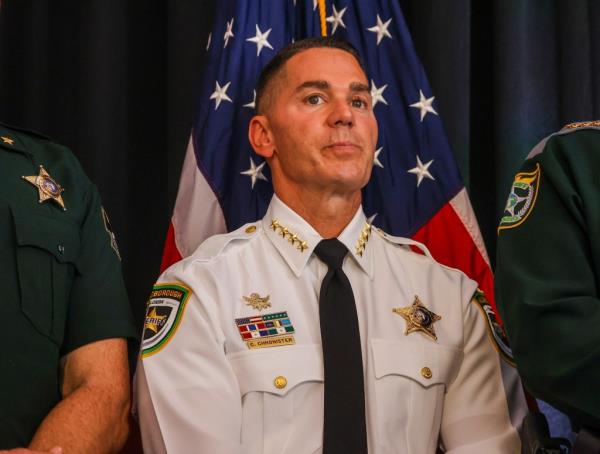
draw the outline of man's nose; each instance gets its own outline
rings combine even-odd
[[[354,114],[350,105],[347,100],[340,99],[332,102],[331,107],[331,111],[328,120],[329,125],[333,127],[342,126],[352,126],[354,121]]]

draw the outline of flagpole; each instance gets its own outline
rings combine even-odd
[[[320,15],[321,35],[322,37],[326,37],[327,35],[326,18],[326,5],[325,0],[318,0],[319,11]]]

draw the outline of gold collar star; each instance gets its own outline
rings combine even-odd
[[[394,308],[393,312],[403,317],[407,323],[405,335],[407,335],[413,332],[422,332],[433,339],[437,341],[437,338],[433,324],[441,319],[441,317],[425,307],[421,302],[418,296],[415,295],[415,299],[412,305],[401,308]]]
[[[165,315],[158,315],[156,308],[152,308],[152,309],[148,314],[146,318],[144,327],[154,332],[154,333],[158,333],[159,328],[164,324]]]
[[[270,302],[269,303],[270,295],[262,297],[257,293],[252,293],[248,296],[242,296],[248,306],[250,306],[256,310],[262,310],[272,306]]]
[[[36,176],[22,176],[22,178],[38,188],[39,198],[39,204],[47,200],[52,200],[58,204],[66,212],[64,201],[61,195],[64,190],[47,172],[41,164],[39,167],[39,174]]]
[[[0,139],[5,143],[12,146],[13,144],[14,146],[14,140],[12,138],[5,136],[0,136]]]

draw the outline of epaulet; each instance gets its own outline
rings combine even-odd
[[[257,234],[260,227],[260,222],[256,222],[252,223],[248,223],[236,230],[228,233],[214,235],[203,242],[194,253],[192,256],[194,260],[203,261],[209,261],[223,252],[223,251],[230,243],[238,241],[247,241],[251,239]]]
[[[375,231],[385,240],[391,243],[409,248],[414,247],[418,248],[423,254],[430,258],[433,258],[427,247],[423,244],[414,240],[404,237],[394,236],[389,234],[385,232],[380,228],[376,228]]]
[[[42,139],[51,141],[55,142],[53,141],[55,140],[48,136],[36,131],[8,124],[1,122],[0,121],[0,126],[4,127],[4,128],[22,133]]]
[[[576,122],[565,125],[562,129],[546,137],[539,142],[531,151],[528,155],[526,159],[530,159],[542,153],[545,147],[548,140],[555,136],[567,135],[576,131],[585,129],[600,130],[600,120],[593,121]]]

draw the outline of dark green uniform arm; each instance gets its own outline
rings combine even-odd
[[[600,428],[600,307],[598,274],[600,255],[600,130],[586,129],[550,137],[537,155],[527,160],[516,177],[499,229],[496,277],[496,300],[507,330],[517,365],[525,385],[533,394],[568,414],[578,425]]]
[[[80,231],[81,241],[76,267],[76,273],[70,293],[65,336],[61,351],[63,355],[90,342],[113,337],[136,337],[137,333],[132,328],[133,322],[122,277],[118,248],[106,213],[102,207],[99,194],[95,186],[90,184],[86,196],[86,210]]]

